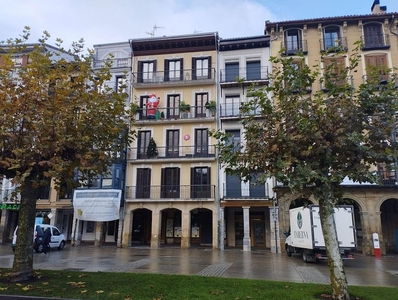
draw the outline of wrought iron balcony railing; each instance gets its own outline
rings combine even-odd
[[[268,80],[269,75],[268,70],[268,66],[260,66],[262,67],[234,68],[228,69],[224,69],[220,70],[220,83],[235,82],[238,80],[236,79],[247,81],[264,81]]]
[[[304,40],[298,39],[300,40],[290,41],[284,40],[281,44],[281,49],[283,49],[283,54],[286,55],[294,55],[298,53],[302,53],[304,54],[308,53],[307,42],[308,41]]]
[[[361,37],[363,44],[362,50],[385,49],[390,47],[390,42],[389,35],[387,34],[368,34],[370,35],[365,35]]]
[[[345,37],[341,37],[338,39],[326,38],[320,39],[320,51],[323,52],[325,51],[332,52],[347,51],[348,47],[347,46],[347,38]]]
[[[211,82],[209,83],[215,82],[215,68],[206,68],[204,69],[195,69],[173,70],[158,71],[146,72],[135,72],[133,75],[134,79],[133,80],[135,86],[160,85],[169,85],[185,83],[190,83],[199,82],[197,83]]]
[[[154,157],[147,156],[147,147],[130,148],[128,157],[132,160],[151,159],[178,159],[205,158],[215,158],[216,146],[214,145],[206,145],[184,146],[176,146],[165,146],[157,147],[158,155]]]
[[[110,59],[112,63],[112,68],[124,68],[131,67],[130,58],[113,58],[115,59]],[[94,69],[103,67],[105,64],[106,60],[94,60],[93,63],[93,67]]]
[[[216,185],[160,185],[158,186],[148,185],[146,186],[126,186],[126,191],[125,197],[127,201],[135,199],[143,201],[148,200],[167,201],[174,200],[186,201],[193,200],[202,200],[214,201],[216,196]]]
[[[340,87],[346,84],[350,87],[353,87],[354,85],[353,76],[335,75],[327,75],[326,73],[325,78],[325,80],[320,84],[321,90],[325,92],[329,91],[329,88],[332,87],[336,86],[340,86]]]
[[[190,106],[190,110],[180,110],[179,107],[176,107],[148,108],[146,106],[138,108],[136,111],[136,121],[147,121],[168,120],[189,119],[206,118],[210,118],[215,119],[216,109],[207,109],[204,104],[203,106]]]
[[[398,88],[398,74],[396,73],[392,74],[388,74],[368,75],[362,75],[363,83],[368,83],[373,84],[377,86],[381,86],[386,85],[390,82],[394,85],[395,88]]]
[[[259,186],[252,186],[249,184],[244,189],[242,186],[238,185],[225,184],[223,188],[224,200],[239,199],[259,199],[264,200],[269,198],[268,191],[268,184],[263,185]]]

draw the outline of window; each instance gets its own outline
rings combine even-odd
[[[239,62],[234,62],[232,63],[226,63],[225,68],[225,82],[233,82],[237,81],[237,78],[239,78]]]
[[[138,62],[138,74],[137,82],[140,83],[151,82],[155,79],[156,65],[156,61],[140,61],[142,62]]]
[[[150,197],[151,176],[151,169],[149,168],[139,168],[137,169],[136,188],[136,198],[140,198],[149,199]]]
[[[206,167],[193,167],[195,168],[191,168],[191,198],[209,198],[211,197],[210,172],[210,168]]]
[[[179,111],[180,95],[178,94],[174,94],[172,95],[168,95],[167,98],[167,119],[172,119],[172,118],[176,119],[179,118]]]
[[[165,81],[175,81],[182,80],[183,78],[183,60],[181,59],[178,59],[174,60],[165,60]]]
[[[365,57],[365,61],[367,76],[367,80],[378,80],[378,83],[385,83],[388,79],[388,71],[387,58],[387,54],[376,54],[374,55],[366,55]]]
[[[226,96],[222,111],[224,117],[227,117],[238,116],[240,112],[240,97],[237,95],[232,95],[230,96]]]
[[[246,63],[246,80],[260,80],[261,78],[261,62],[259,61],[249,61],[247,62]]]
[[[192,58],[192,78],[193,80],[200,79],[211,79],[211,57],[202,57],[200,58]]]
[[[241,181],[239,177],[236,175],[231,175],[227,174],[226,177],[226,181],[225,192],[224,194],[226,198],[240,198],[242,193],[241,185]]]
[[[341,44],[340,32],[340,28],[337,26],[329,26],[324,28],[324,50],[327,50],[331,48],[339,47]]]
[[[369,23],[371,24],[366,24],[363,26],[364,36],[364,48],[377,48],[385,46],[383,32],[382,26],[381,24],[373,23]]]
[[[169,157],[178,157],[179,155],[179,130],[167,130],[166,133],[166,156]]]
[[[208,93],[198,93],[196,94],[195,95],[195,99],[196,113],[196,117],[206,117],[206,108],[205,106],[206,104],[209,100]]]
[[[230,136],[228,143],[228,145],[234,144],[233,145],[233,150],[234,152],[239,151],[240,147],[241,138],[240,134],[240,130],[226,130],[226,134],[229,134]]]
[[[342,85],[347,82],[346,81],[346,77],[344,73],[345,69],[345,59],[346,58],[342,57],[337,58],[327,57],[328,58],[324,58],[323,64],[324,76],[325,76],[324,89],[328,90],[332,88],[337,85]]]
[[[115,91],[118,93],[127,93],[127,81],[125,77],[126,76],[116,76],[115,80],[116,82]]]
[[[137,157],[137,159],[143,159],[147,158],[147,154],[146,153],[149,143],[151,136],[151,132],[149,131],[139,131],[138,134],[137,138],[138,142]]]
[[[285,51],[289,54],[294,54],[300,51],[303,51],[302,47],[301,32],[300,30],[296,29],[290,29],[286,31],[285,32],[285,43],[284,48],[285,46]]]
[[[200,156],[207,156],[208,154],[208,129],[196,129],[195,132],[195,157]]]
[[[180,169],[176,167],[172,167],[174,168],[163,168],[161,172],[161,198],[180,198]]]

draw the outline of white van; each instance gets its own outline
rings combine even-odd
[[[42,227],[38,224],[36,224],[34,228],[33,245],[33,249],[35,252],[39,252],[39,248],[41,247],[42,249],[42,241],[44,233]],[[13,251],[15,251],[17,240],[18,226],[17,226],[14,231],[13,236],[12,243],[11,247],[12,246]]]
[[[42,242],[44,233],[44,228],[48,227],[51,232],[51,236],[50,247],[53,248],[57,248],[61,251],[63,249],[66,243],[66,239],[63,233],[61,233],[57,227],[47,224],[35,224],[33,247],[33,248],[35,252],[40,253],[43,251],[43,246]],[[14,252],[15,250],[16,245],[17,241],[17,238],[18,226],[17,226],[14,232],[12,243],[12,248]]]
[[[60,232],[60,230],[56,227],[52,225],[46,224],[41,224],[38,226],[40,226],[43,232],[44,232],[45,228],[49,228],[50,231],[51,229],[51,235],[50,248],[57,248],[61,251],[64,247],[66,243],[66,239],[64,234]],[[42,252],[43,248],[43,246],[41,243],[38,248],[38,252]]]

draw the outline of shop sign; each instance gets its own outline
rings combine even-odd
[[[3,203],[1,204],[0,205],[1,209],[4,210],[11,210],[18,211],[20,208],[20,204],[10,203]]]

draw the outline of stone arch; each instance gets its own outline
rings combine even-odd
[[[379,207],[380,227],[379,231],[376,228],[375,232],[379,234],[380,245],[382,250],[383,254],[393,254],[398,253],[398,197],[385,197],[382,202],[377,203],[377,207]]]
[[[190,235],[190,242],[191,246],[197,245],[198,246],[211,246],[213,243],[213,212],[210,208],[198,207],[190,210],[190,222],[191,226]]]
[[[171,207],[164,207],[164,208],[160,210],[160,245],[162,246],[181,245],[181,241],[183,232],[183,211],[179,208],[175,206]]]

